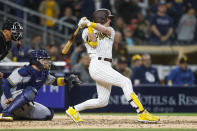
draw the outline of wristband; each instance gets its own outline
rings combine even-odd
[[[96,42],[89,41],[88,44],[92,47],[96,47],[98,44],[97,40]]]
[[[92,28],[96,28],[96,23],[92,22],[91,21],[90,25]]]
[[[88,33],[93,33],[93,29],[90,25],[88,28]]]
[[[64,77],[60,77],[58,78],[57,79],[57,85],[60,86],[64,86],[64,83],[61,81],[64,80]]]

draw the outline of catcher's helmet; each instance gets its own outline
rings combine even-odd
[[[96,10],[93,14],[93,20],[95,23],[99,23],[103,24],[107,22],[107,18],[111,18],[110,19],[114,17],[111,13],[110,10],[103,8]]]
[[[38,60],[39,59],[50,59],[50,57],[46,50],[32,50],[30,54],[30,59]]]
[[[36,65],[39,69],[50,68],[50,64],[52,64],[50,62],[45,65],[44,65],[40,63],[40,59],[50,59],[50,57],[46,50],[32,50],[29,57],[30,57],[29,62],[30,60],[30,65]]]
[[[17,41],[18,41],[23,38],[23,29],[22,25],[18,22],[14,20],[9,19],[7,20],[6,21],[4,24],[3,23],[2,30],[10,30],[11,32],[11,36],[12,40]]]

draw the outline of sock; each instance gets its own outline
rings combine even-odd
[[[135,107],[137,114],[138,112],[138,114],[143,112],[144,110],[144,109],[136,94],[134,93],[135,92],[131,93],[131,100],[129,100],[129,102],[134,109]]]

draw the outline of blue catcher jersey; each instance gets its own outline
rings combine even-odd
[[[28,86],[32,86],[36,88],[37,90],[38,91],[44,83],[45,84],[51,84],[55,81],[55,77],[51,75],[50,75],[48,71],[39,71],[35,70],[32,66],[28,65],[27,67],[26,65],[20,68],[15,69],[12,73],[7,79],[14,88],[15,86],[15,90],[25,89]]]

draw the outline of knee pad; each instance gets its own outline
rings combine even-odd
[[[23,94],[24,98],[28,101],[33,101],[35,99],[37,92],[37,90],[33,87],[30,86],[28,87],[24,90],[22,94]]]

